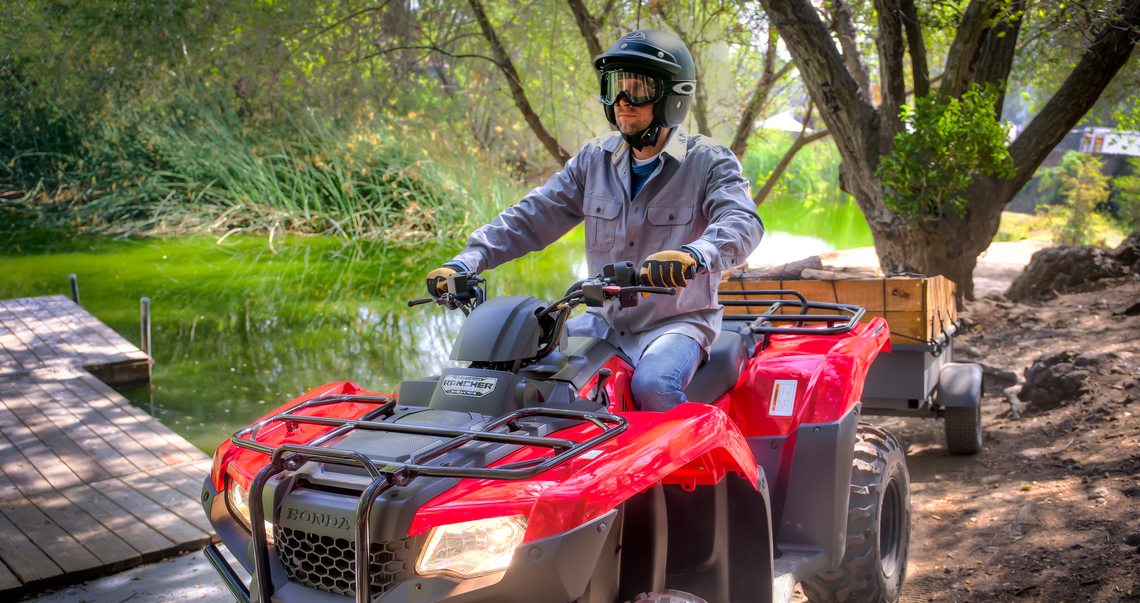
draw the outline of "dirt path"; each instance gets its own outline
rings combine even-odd
[[[907,581],[902,602],[1000,601],[1064,603],[1140,601],[1140,386],[1140,316],[1124,316],[1122,311],[1140,299],[1140,280],[1107,282],[1100,290],[1064,296],[1035,306],[982,299],[967,305],[964,314],[969,330],[958,338],[958,359],[987,365],[984,405],[985,447],[981,454],[957,458],[946,453],[942,420],[870,417],[893,432],[907,451],[912,487],[912,530]],[[1065,351],[1086,355],[1088,376],[1081,391],[1049,410],[1023,406],[1015,414],[1001,391],[1038,358]],[[1004,292],[1028,262],[1032,253],[1049,245],[1045,239],[993,244],[974,270],[976,296]],[[877,260],[873,247],[820,254],[824,264],[835,266],[876,266]]]
[[[942,421],[911,419],[876,419],[897,435],[907,451],[912,485],[912,532],[910,564],[902,601],[970,601],[1109,602],[1140,601],[1140,456],[1140,317],[1117,314],[1140,299],[1140,283],[1133,279],[1106,290],[1069,295],[1035,306],[983,300],[967,306],[968,334],[959,338],[961,355],[988,366],[986,399],[984,403],[985,451],[973,457],[951,457],[945,452]],[[1085,354],[1089,374],[1083,390],[1052,410],[1038,410],[1031,404],[1017,417],[1000,392],[1013,382],[997,379],[1000,368],[1020,374],[1037,358],[1063,351]]]

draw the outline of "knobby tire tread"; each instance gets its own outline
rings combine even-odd
[[[953,455],[972,455],[980,452],[982,446],[979,431],[981,421],[980,407],[948,407],[943,410],[947,450]]]
[[[822,573],[802,581],[801,586],[809,601],[816,603],[893,603],[898,600],[897,594],[889,600],[878,576],[880,569],[878,548],[879,521],[879,484],[884,478],[884,472],[890,470],[889,462],[893,452],[902,453],[900,444],[889,431],[861,422],[858,427],[849,504],[845,555],[838,571]],[[903,458],[902,477],[906,482],[902,501],[905,525],[909,526],[909,478],[906,471],[904,453]],[[909,527],[903,530],[901,566],[897,571],[906,576],[906,541],[909,537]]]

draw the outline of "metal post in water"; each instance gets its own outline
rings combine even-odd
[[[141,350],[149,356],[151,356],[151,350],[150,310],[150,301],[148,297],[142,297],[140,300],[140,309],[141,313],[140,317],[141,323],[140,327],[141,333]]]
[[[68,278],[70,286],[71,296],[74,303],[81,306],[80,302],[77,278],[76,274],[69,274]]]

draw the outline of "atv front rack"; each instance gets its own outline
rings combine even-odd
[[[783,334],[834,335],[849,333],[865,315],[865,309],[857,305],[809,301],[800,292],[793,290],[727,290],[721,293],[733,295],[794,296],[796,300],[768,299],[759,299],[755,300],[741,299],[719,300],[722,306],[733,307],[768,306],[767,310],[761,315],[724,315],[723,320],[734,320],[751,321],[749,327],[752,333],[765,335],[761,349],[766,349],[770,343],[770,335]],[[779,311],[788,307],[801,309],[798,314],[780,314]],[[822,310],[836,312],[831,314],[809,314],[809,310]],[[825,327],[805,327],[804,323],[826,323]],[[778,327],[775,323],[795,323],[795,326]]]
[[[357,505],[354,566],[356,603],[372,602],[369,568],[371,542],[369,517],[375,500],[390,487],[404,485],[417,476],[504,480],[528,479],[575,458],[625,431],[629,423],[625,418],[616,415],[547,408],[524,408],[492,420],[482,430],[467,430],[425,425],[382,422],[396,413],[396,400],[388,396],[330,395],[313,398],[238,431],[231,439],[235,446],[269,455],[272,460],[253,477],[249,490],[250,525],[254,551],[255,578],[259,603],[271,603],[273,590],[270,574],[268,540],[265,532],[264,487],[272,476],[287,470],[295,470],[308,461],[362,467],[374,480],[362,493]],[[357,429],[450,438],[404,462],[392,462],[357,452],[328,448],[324,446]],[[489,442],[555,449],[555,455],[491,468],[449,467],[427,464],[440,456],[471,442]],[[512,434],[521,429],[517,421],[528,417],[546,417],[578,420],[598,427],[602,433],[581,442],[555,438]],[[284,444],[274,447],[255,441],[259,431],[273,422],[284,422],[290,431],[300,423],[335,427],[307,444]],[[381,405],[358,419],[342,419],[295,414],[310,408],[350,402],[360,402]]]

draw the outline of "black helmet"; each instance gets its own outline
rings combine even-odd
[[[624,71],[645,76],[657,87],[644,95],[644,102],[635,102],[629,93],[624,93],[630,104],[643,104],[654,103],[654,119],[649,129],[655,131],[662,127],[673,128],[681,124],[687,115],[696,89],[696,69],[692,58],[684,43],[676,35],[653,29],[641,29],[624,35],[594,60],[594,66],[600,75],[601,101],[605,107],[605,113],[611,124],[617,125],[613,105],[624,92],[612,88],[613,78],[606,77],[612,72]]]

